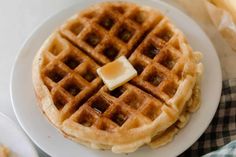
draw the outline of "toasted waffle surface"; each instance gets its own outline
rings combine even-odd
[[[9,157],[10,153],[10,151],[7,147],[0,145],[0,156],[3,157]]]
[[[154,148],[161,146],[169,142],[178,131],[187,123],[190,113],[195,111],[199,106],[198,100],[200,91],[198,83],[201,72],[201,64],[199,60],[200,53],[193,51],[187,42],[183,34],[160,12],[151,8],[138,6],[132,3],[122,2],[107,2],[95,5],[75,15],[68,20],[45,41],[36,56],[33,65],[33,81],[36,94],[42,110],[50,121],[67,137],[73,140],[96,149],[110,149],[114,152],[119,153],[126,153],[135,151],[139,147],[147,143]],[[129,82],[110,92],[97,75],[96,69],[114,60],[122,55],[126,56],[137,71],[139,75]]]

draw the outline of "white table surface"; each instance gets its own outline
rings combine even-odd
[[[62,9],[74,4],[79,0],[4,0],[0,0],[0,45],[1,49],[0,56],[0,70],[1,74],[0,81],[0,112],[2,112],[18,123],[15,116],[11,105],[9,89],[10,77],[11,72],[16,55],[20,48],[23,43],[35,28],[47,18]],[[229,47],[214,28],[211,23],[208,16],[203,16],[206,18],[200,18],[199,11],[200,10],[196,10],[199,0],[191,0],[192,3],[196,3],[195,9],[189,9],[189,5],[186,1],[190,0],[164,0],[167,2],[180,8],[194,18],[200,25],[205,31],[212,40],[217,50],[220,57],[223,71],[223,78],[226,79],[236,77],[236,71],[231,71],[230,67],[235,66],[236,54]],[[204,11],[200,13],[207,13]],[[42,154],[39,156],[43,156]]]

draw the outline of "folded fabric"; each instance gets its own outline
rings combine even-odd
[[[233,141],[231,142],[225,146],[216,151],[214,151],[203,156],[201,157],[227,157],[225,156],[230,157],[235,157],[236,155],[236,141]]]
[[[180,155],[180,157],[198,157],[207,154],[206,156],[209,157],[207,153],[209,153],[216,150],[232,141],[236,140],[236,79],[233,79],[229,80],[223,81],[223,86],[221,98],[219,106],[214,118],[209,126],[202,136],[193,144],[190,148]],[[215,152],[215,157],[218,152],[221,153],[225,150],[226,154],[235,153],[232,155],[228,157],[235,156],[236,156],[235,149],[236,151],[236,142],[232,142],[232,143],[213,153],[214,154]],[[229,156],[219,154],[218,156]]]

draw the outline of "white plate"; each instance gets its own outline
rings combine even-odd
[[[8,148],[9,148],[11,153],[10,157],[38,157],[36,151],[29,140],[24,133],[25,132],[22,132],[20,128],[18,128],[14,122],[6,116],[4,114],[0,113],[0,136],[0,145],[2,144]]]
[[[19,122],[25,131],[40,148],[52,156],[60,157],[61,156],[65,157],[66,156],[74,157],[83,154],[83,156],[99,156],[103,157],[122,156],[128,157],[125,155],[115,155],[108,151],[93,150],[75,143],[65,138],[44,118],[37,105],[33,89],[31,77],[31,66],[33,58],[43,42],[54,29],[65,21],[65,20],[76,12],[87,7],[92,4],[99,2],[101,0],[80,0],[78,4],[68,8],[58,13],[44,22],[41,26],[39,26],[23,45],[16,60],[12,74],[11,87],[11,98],[15,113]],[[175,156],[181,153],[193,144],[200,136],[208,126],[214,115],[218,105],[221,92],[221,85],[222,81],[220,64],[216,52],[209,39],[196,23],[180,11],[162,2],[149,0],[131,0],[140,4],[152,6],[161,10],[184,32],[193,48],[202,52],[203,52],[204,56],[203,62],[205,67],[205,75],[202,81],[202,106],[192,117],[189,124],[175,137],[174,141],[166,146],[156,150],[152,150],[146,147],[143,147],[136,152],[128,155],[137,157],[144,156],[152,157],[157,156]]]

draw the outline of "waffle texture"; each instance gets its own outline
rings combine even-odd
[[[75,15],[69,19],[45,41],[35,57],[33,64],[33,81],[35,92],[39,101],[40,107],[48,119],[68,138],[93,148],[98,149],[110,149],[116,153],[126,153],[133,152],[142,145],[147,144],[152,148],[156,148],[164,145],[171,141],[176,133],[187,124],[191,112],[196,111],[200,104],[200,94],[199,79],[202,72],[202,64],[200,63],[201,53],[193,51],[182,33],[160,12],[149,7],[141,6],[132,3],[124,2],[105,2],[93,6]],[[122,55],[126,56],[130,62],[138,72],[138,76],[127,83],[110,92],[97,75],[96,69],[114,60]]]
[[[2,145],[0,145],[0,157],[9,157],[10,155],[10,150],[6,147]]]

